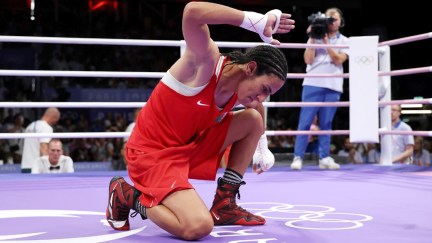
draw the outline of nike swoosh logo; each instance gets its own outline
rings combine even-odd
[[[209,104],[205,104],[201,102],[201,100],[199,100],[198,102],[197,100],[197,105],[202,106],[209,106]]]
[[[171,186],[172,189],[176,183],[176,182],[175,180]]]
[[[217,221],[218,220],[221,218],[219,217],[212,211],[211,212]]]

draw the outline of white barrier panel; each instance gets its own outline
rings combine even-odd
[[[349,73],[350,125],[350,141],[354,143],[366,142],[375,143],[379,142],[378,126],[379,128],[378,117],[379,112],[378,105],[378,36],[366,36],[364,37],[351,37],[349,41]]]

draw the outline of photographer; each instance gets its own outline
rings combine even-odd
[[[319,13],[309,16],[310,25],[307,30],[309,37],[308,44],[348,44],[348,38],[341,34],[340,30],[344,25],[342,13],[338,8],[330,8],[326,10],[325,15]],[[305,49],[304,56],[304,60],[307,65],[306,70],[307,74],[321,74],[325,73],[332,74],[343,74],[343,64],[348,58],[348,48],[310,48]],[[302,102],[338,102],[343,91],[343,77],[326,77],[314,78],[306,77],[303,82]],[[319,126],[321,130],[332,130],[332,123],[336,111],[336,107],[302,107],[300,113],[298,126],[298,130],[309,130],[315,116],[318,115]],[[322,169],[339,169],[340,166],[330,156],[330,135],[319,135],[319,167]],[[304,156],[308,143],[308,135],[298,135],[295,142],[294,159],[291,165],[291,169],[296,170],[301,170]]]

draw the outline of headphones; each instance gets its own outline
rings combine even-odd
[[[340,17],[340,24],[339,29],[342,29],[345,25],[345,20],[344,20],[342,11],[339,8],[333,7],[326,10],[328,11],[325,12],[331,11],[335,11],[339,13]]]

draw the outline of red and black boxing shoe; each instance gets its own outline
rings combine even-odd
[[[256,225],[263,225],[267,221],[263,217],[255,215],[251,213],[239,206],[235,203],[235,199],[231,198],[225,198],[217,203],[218,204],[213,205],[210,211],[215,225],[243,225],[247,226]]]
[[[126,231],[130,229],[129,220],[129,215],[130,209],[133,209],[134,200],[136,195],[136,189],[125,181],[123,177],[116,176],[111,179],[109,186],[109,194],[108,205],[106,211],[106,217],[108,222],[113,229],[122,231]]]
[[[232,184],[220,178],[218,180],[218,186],[214,200],[213,205],[210,211],[212,217],[215,225],[263,225],[266,221],[263,217],[255,215],[249,212],[236,204],[236,195],[240,199],[239,188],[240,186],[245,184],[244,182],[237,184]]]

